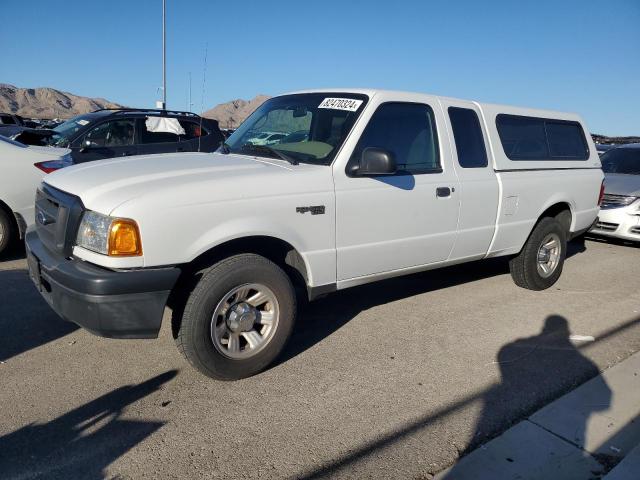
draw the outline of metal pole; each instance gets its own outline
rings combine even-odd
[[[187,111],[191,111],[192,107],[191,87],[191,72],[189,72],[189,103]]]
[[[166,109],[166,97],[167,93],[166,84],[166,0],[163,0],[162,15],[163,27],[162,35],[163,55],[163,59],[162,63],[163,67],[163,96],[162,109]]]

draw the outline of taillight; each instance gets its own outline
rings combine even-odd
[[[604,196],[605,190],[605,186],[604,181],[603,179],[601,186],[598,201],[598,205],[599,207],[602,203]]]
[[[72,165],[72,161],[69,156],[65,156],[57,160],[53,160],[35,163],[34,166],[44,172],[48,174],[65,167]]]

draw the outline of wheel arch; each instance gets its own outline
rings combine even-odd
[[[190,262],[189,265],[196,268],[201,268],[209,265],[229,256],[242,253],[254,253],[265,257],[282,267],[287,266],[295,270],[307,285],[309,281],[308,269],[305,260],[296,248],[290,243],[280,238],[269,235],[250,235],[227,240],[210,248],[199,255]]]
[[[245,253],[252,253],[260,255],[272,261],[282,268],[291,280],[299,299],[309,299],[309,278],[307,265],[303,257],[295,247],[283,239],[267,235],[251,235],[227,240],[208,249],[189,262],[180,266],[182,270],[168,299],[167,304],[173,311],[172,326],[174,337],[177,333],[180,315],[189,294],[199,280],[198,272],[229,256]]]
[[[549,217],[554,217],[558,219],[565,228],[568,236],[572,230],[575,220],[572,205],[567,201],[558,201],[546,207],[542,213],[539,216],[533,228],[539,223],[542,218]]]
[[[559,201],[549,202],[540,213],[531,226],[529,231],[516,252],[518,255],[526,245],[529,239],[541,220],[548,217],[551,218],[557,218],[566,229],[567,238],[570,238],[571,229],[574,221],[574,217],[571,205],[569,202],[563,200]]]

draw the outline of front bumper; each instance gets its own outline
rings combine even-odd
[[[160,328],[165,305],[170,292],[180,273],[180,269],[175,267],[155,268],[121,271],[108,270],[77,259],[67,259],[63,255],[53,253],[43,245],[36,231],[28,231],[25,240],[30,275],[39,291],[56,313],[66,320],[73,322],[97,335],[113,338],[156,338]]]
[[[598,221],[594,227],[590,231],[590,233],[603,236],[635,241],[640,241],[640,212],[637,211],[638,206],[634,203],[631,207],[604,209],[600,211]]]

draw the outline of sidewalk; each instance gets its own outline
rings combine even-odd
[[[531,480],[572,479],[640,480],[640,353],[636,353],[622,362],[614,366],[520,422],[496,438],[472,452],[450,468],[436,475],[436,480],[478,480],[527,479]]]

